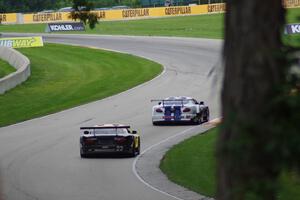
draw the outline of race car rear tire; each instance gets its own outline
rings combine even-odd
[[[209,110],[207,109],[203,118],[205,119],[202,121],[207,122],[209,121],[209,117],[210,113],[209,115]]]
[[[159,125],[158,124],[158,122],[151,121],[153,122],[151,123],[155,126]]]
[[[196,116],[194,119],[193,117],[192,123],[196,125],[198,125],[202,123],[201,116],[200,115]]]
[[[87,156],[87,155],[83,149],[81,147],[80,149],[80,154],[81,158],[86,158]]]
[[[140,137],[138,141],[139,141],[138,144],[139,142],[136,155],[140,155]]]
[[[135,141],[133,144],[132,151],[131,149],[130,156],[133,157],[134,157],[140,154],[140,139],[139,142],[137,143],[139,143],[137,148],[135,148]]]

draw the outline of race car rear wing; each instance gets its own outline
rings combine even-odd
[[[96,130],[99,129],[119,129],[123,128],[130,129],[130,126],[106,126],[108,127],[102,126],[98,126],[100,127],[94,126],[96,127],[80,127],[80,130],[86,130],[82,132],[84,133],[82,134],[90,134],[92,133],[95,137],[96,135]],[[116,136],[118,136],[117,130],[116,132]],[[136,134],[136,131],[135,132]]]
[[[151,100],[151,102],[162,102],[162,105],[165,106],[165,102],[180,102],[182,107],[184,106],[184,101],[187,101],[182,99],[175,100],[177,99],[170,100],[166,100],[160,99],[162,100],[158,99],[153,99],[155,100]]]
[[[101,127],[80,127],[81,130],[96,129],[116,129],[123,128],[127,128],[127,129],[131,127],[129,126],[106,126],[108,127],[103,126]]]

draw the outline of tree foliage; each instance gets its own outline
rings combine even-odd
[[[96,25],[97,23],[98,25],[98,18],[96,14],[91,12],[90,12],[93,8],[94,7],[93,3],[87,0],[73,0],[73,7],[74,11],[72,11],[71,15],[72,19],[77,20],[79,19],[81,21],[85,24],[89,24],[90,29],[94,29]]]
[[[40,11],[46,9],[54,9],[58,8],[59,5],[66,5],[63,3],[67,3],[69,1],[67,0],[0,0],[0,11],[3,12],[22,12],[20,13],[27,12],[35,12]]]
[[[300,145],[299,123],[300,119],[299,90],[295,89],[299,86],[299,75],[295,74],[291,67],[292,60],[290,55],[294,50],[287,47],[282,43],[282,32],[285,21],[285,11],[280,0],[268,0],[264,1],[256,0],[228,0],[225,21],[225,42],[223,51],[225,64],[223,89],[222,94],[222,113],[224,120],[221,132],[218,141],[217,153],[218,163],[218,190],[217,199],[221,200],[260,199],[276,199],[277,179],[283,169],[300,169]]]
[[[36,12],[49,9],[54,10],[64,7],[72,6],[74,1],[70,0],[0,0],[0,12],[18,12],[22,13],[27,12]],[[140,1],[138,0],[90,0],[91,3],[97,7],[109,7],[117,5],[127,5],[132,7],[136,7],[140,5]]]

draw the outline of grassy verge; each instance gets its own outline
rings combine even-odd
[[[204,195],[213,197],[215,195],[216,187],[215,174],[216,168],[214,152],[218,129],[214,128],[204,134],[201,134],[188,139],[169,150],[162,161],[160,167],[170,180],[175,182],[189,189]],[[277,200],[294,200],[299,199],[300,193],[300,178],[295,173],[289,172],[284,172],[280,178],[280,188]]]
[[[223,38],[224,18],[224,14],[212,14],[208,15],[184,16],[150,19],[137,20],[119,21],[100,21],[99,25],[97,25],[95,29],[92,30],[87,27],[86,32],[72,32],[77,33],[98,34],[121,35],[132,35],[155,36],[170,36],[191,37],[212,38],[219,39]],[[0,32],[18,32],[43,33],[45,30],[46,24],[25,24],[21,25],[0,25]],[[298,17],[300,12],[300,8],[296,8],[292,9],[288,9],[287,16],[287,23],[292,23],[300,21],[297,17]],[[292,41],[294,41],[297,36],[292,36]]]
[[[100,21],[96,28],[92,30],[87,27],[86,32],[72,32],[77,33],[98,34],[121,35],[132,35],[155,36],[171,36],[192,37],[215,38],[223,38],[223,14],[213,14],[211,15],[185,16],[175,17],[162,18],[150,19],[139,20],[121,21]],[[24,24],[20,25],[4,25],[0,26],[0,32],[20,32],[41,33],[45,32],[46,24]]]
[[[9,65],[10,64],[5,61],[0,59],[0,78],[2,78],[11,73],[16,71],[17,70],[13,67]]]
[[[294,9],[289,9],[286,16],[287,22],[288,23],[300,23],[300,8],[292,8]],[[284,37],[283,39],[286,44],[292,46],[296,47],[300,47],[300,34],[295,34],[293,35],[284,35]]]
[[[215,140],[217,133],[217,129],[213,129],[207,133],[195,136],[179,144],[174,146],[171,150],[168,151],[161,163],[160,167],[170,180],[184,186],[189,189],[204,195],[209,196],[214,196],[215,192],[216,185],[215,180],[215,163],[214,152]]]
[[[130,55],[93,49],[54,44],[47,44],[42,48],[35,48],[21,49],[20,51],[31,60],[31,64],[32,74],[28,80],[21,85],[0,96],[0,126],[11,124],[36,117],[55,112],[78,105],[104,98],[128,89],[146,81],[151,79],[161,72],[162,66],[151,61]]]

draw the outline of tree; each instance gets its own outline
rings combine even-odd
[[[85,24],[87,24],[88,23],[90,28],[93,30],[98,22],[98,18],[96,14],[91,12],[90,12],[94,6],[92,2],[90,2],[87,0],[73,0],[73,6],[74,10],[71,14],[72,19],[76,20],[78,19],[84,23]]]
[[[299,114],[299,106],[296,102],[300,100],[298,95],[291,96],[289,92],[291,88],[288,81],[288,62],[287,58],[288,50],[281,42],[283,26],[285,22],[285,11],[282,5],[282,0],[227,0],[227,11],[225,15],[225,40],[223,52],[225,65],[222,95],[222,113],[224,120],[218,140],[217,148],[218,170],[217,168],[218,181],[217,200],[276,199],[276,181],[283,167],[299,166],[299,145],[294,144],[300,142],[299,133],[300,128],[296,121],[300,119]]]

